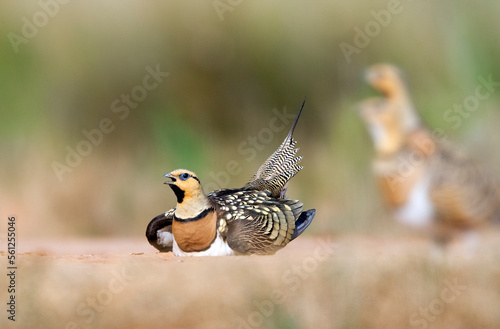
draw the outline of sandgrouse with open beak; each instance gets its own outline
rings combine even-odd
[[[202,256],[247,255],[253,254],[264,255],[273,254],[301,234],[311,223],[315,214],[315,209],[303,211],[303,205],[300,201],[286,199],[284,194],[289,180],[303,168],[298,163],[301,159],[297,154],[296,142],[292,136],[304,105],[303,104],[289,133],[282,144],[263,164],[248,183],[243,188],[217,190],[205,195],[200,181],[196,174],[188,170],[182,169],[175,170],[165,175],[170,180],[165,183],[171,187],[177,199],[176,207],[154,218],[147,227],[146,234],[149,243],[162,252],[172,251],[176,256]]]

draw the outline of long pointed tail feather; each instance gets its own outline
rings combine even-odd
[[[297,125],[298,121],[300,117],[306,101],[306,99],[304,99],[296,118],[288,134],[281,146],[281,148],[285,146],[286,143],[290,143],[290,145],[293,141],[293,137],[292,136],[295,129]]]

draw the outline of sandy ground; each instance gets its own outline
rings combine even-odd
[[[24,240],[19,244],[16,275],[16,322],[9,321],[5,310],[1,312],[0,328],[500,328],[500,245],[498,237],[485,239],[473,256],[465,257],[457,248],[439,256],[431,254],[428,241],[406,236],[389,238],[385,237],[344,236],[338,237],[301,237],[273,256],[178,258],[169,253],[159,255],[144,239],[52,240]],[[0,296],[3,306],[10,295],[7,291],[8,277],[4,273],[0,282]],[[3,268],[6,273],[6,251],[1,251]]]

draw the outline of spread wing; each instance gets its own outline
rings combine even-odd
[[[295,200],[275,199],[271,197],[271,192],[267,191],[224,190],[213,192],[209,196],[217,206],[219,221],[219,230],[226,239],[229,246],[236,252],[242,254],[273,254],[291,241],[294,234],[296,220],[302,212],[303,204]]]
[[[167,252],[172,251],[173,238],[172,229],[172,222],[175,210],[175,208],[170,210],[153,218],[148,225],[146,231],[146,236],[149,243],[161,252]]]
[[[245,185],[244,189],[249,190],[257,190],[262,191],[266,190],[270,191],[272,196],[276,198],[284,198],[288,181],[298,173],[303,167],[298,164],[302,158],[301,156],[296,156],[299,149],[295,148],[296,142],[292,136],[300,116],[305,103],[305,100],[287,136],[283,142],[278,148],[261,166],[253,176],[250,182]]]

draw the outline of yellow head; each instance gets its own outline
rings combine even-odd
[[[415,109],[409,96],[402,72],[395,66],[388,64],[377,64],[370,67],[366,73],[366,81],[373,87],[379,91],[385,96],[387,100],[392,102],[390,106],[394,109],[394,115],[399,118],[402,129],[405,134],[410,133],[421,127],[421,120]]]
[[[394,154],[400,150],[404,143],[404,134],[395,105],[384,98],[372,98],[358,104],[359,114],[367,126],[374,144],[376,150],[379,154],[386,155]]]
[[[172,180],[164,183],[167,184],[171,187],[175,194],[177,198],[177,202],[179,205],[192,200],[196,199],[201,196],[205,196],[203,191],[199,180],[195,173],[185,169],[178,169],[164,175],[164,176]]]
[[[395,98],[399,96],[403,96],[406,92],[406,88],[403,77],[402,72],[396,67],[391,64],[376,64],[367,69],[365,76],[366,81],[374,88],[384,94],[385,97],[390,98]]]

